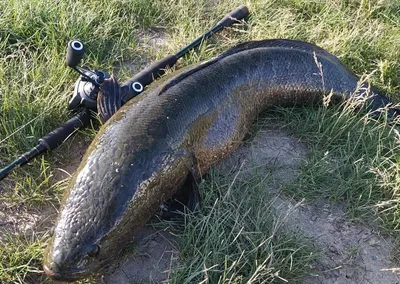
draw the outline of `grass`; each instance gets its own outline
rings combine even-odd
[[[274,119],[278,117],[286,122],[287,129],[295,131],[298,137],[309,145],[309,159],[301,168],[301,173],[295,182],[285,188],[287,194],[310,200],[323,197],[328,199],[335,203],[339,202],[345,204],[348,215],[354,218],[368,222],[380,218],[379,224],[387,228],[391,234],[395,235],[400,224],[397,203],[399,196],[398,186],[399,168],[398,163],[399,159],[398,130],[394,124],[377,121],[366,116],[355,116],[350,107],[343,110],[327,109],[313,110],[305,109],[290,111],[282,109],[273,113]],[[304,123],[299,127],[300,120]]]
[[[174,53],[216,23],[226,12],[241,4],[246,4],[252,12],[248,27],[240,26],[228,29],[208,41],[196,52],[192,52],[178,64],[178,68],[207,59],[240,42],[254,39],[277,38],[291,38],[313,42],[336,55],[358,75],[369,74],[369,80],[399,102],[400,79],[400,3],[396,1],[339,0],[321,1],[289,0],[279,1],[257,0],[225,2],[219,1],[168,1],[122,0],[104,1],[12,0],[0,2],[0,164],[4,165],[35,145],[38,139],[65,121],[71,115],[65,110],[77,76],[64,63],[66,43],[73,38],[79,38],[86,44],[87,52],[84,64],[105,70],[119,70],[118,77],[124,80],[137,72],[149,62]],[[298,180],[282,189],[288,194],[311,200],[321,196],[329,198],[333,202],[344,202],[350,217],[365,221],[373,219],[388,235],[395,235],[400,225],[398,128],[383,121],[377,122],[343,108],[280,109],[264,113],[253,131],[277,123],[309,146],[309,160],[302,168]],[[208,281],[212,283],[244,282],[257,277],[270,281],[292,281],[307,272],[307,265],[314,257],[305,241],[278,230],[282,224],[275,223],[273,214],[259,209],[267,199],[259,190],[266,180],[260,181],[257,177],[245,184],[236,184],[231,196],[223,198],[228,181],[221,181],[214,176],[203,185],[205,194],[203,207],[198,214],[188,216],[185,225],[181,230],[183,258],[174,275],[176,283]],[[79,142],[78,149],[83,149],[93,137],[95,129],[89,129],[51,153],[14,172],[0,184],[0,201],[16,207],[21,206],[28,210],[36,206],[52,205],[58,206],[64,183],[59,183],[60,169],[69,164]],[[40,266],[42,250],[47,232],[37,232],[31,236],[9,237],[6,246],[1,246],[0,283],[34,283]],[[165,34],[165,44],[155,47],[146,47],[138,35],[154,28]],[[246,188],[255,195],[244,199],[238,188]],[[218,243],[218,239],[225,239],[227,243]]]
[[[37,259],[41,257],[42,253],[43,245],[47,237],[47,234],[43,234],[38,237],[34,232],[31,236],[24,235],[16,237],[9,234],[6,239],[8,245],[0,247],[1,258],[0,267],[2,283],[8,283],[17,282],[24,283],[25,280],[37,279],[38,275],[42,274],[41,268],[37,266]]]
[[[266,194],[266,188],[271,183],[271,179],[264,177],[256,177],[233,183],[232,177],[221,176],[213,172],[208,180],[202,184],[203,204],[199,211],[186,217],[183,227],[177,229],[182,240],[181,247],[181,258],[185,261],[174,271],[171,283],[240,283],[285,282],[291,280],[301,279],[307,266],[317,257],[307,242],[299,236],[290,235],[281,228],[283,223],[281,219],[274,215],[271,200],[271,195]]]

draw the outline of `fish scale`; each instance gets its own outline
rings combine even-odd
[[[369,111],[375,111],[391,101],[366,83],[359,85],[359,79],[333,55],[312,44],[299,41],[278,39],[244,43],[211,60],[173,75],[169,80],[153,84],[149,89],[123,106],[100,130],[89,148],[65,193],[56,227],[45,252],[44,269],[49,276],[57,280],[70,281],[86,277],[99,269],[112,259],[132,239],[137,228],[144,225],[161,204],[176,193],[190,174],[199,177],[237,148],[260,111],[266,108],[278,106],[311,105],[322,101],[325,95],[332,94],[334,99],[348,98],[355,92],[363,94],[360,86],[370,90]],[[100,248],[96,256],[89,256],[93,248]]]

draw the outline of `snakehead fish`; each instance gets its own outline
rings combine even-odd
[[[244,43],[233,48],[211,60],[186,70],[161,83],[156,83],[144,93],[128,102],[104,124],[95,138],[70,182],[63,198],[57,223],[45,253],[43,268],[48,276],[56,280],[71,281],[83,278],[98,270],[131,241],[137,228],[145,224],[163,202],[175,194],[189,176],[198,178],[209,170],[211,166],[231,153],[238,145],[259,113],[265,108],[277,106],[311,105],[321,101],[329,93],[334,100],[343,100],[355,95],[366,96],[369,110],[376,111],[390,103],[389,99],[367,83],[360,84],[359,79],[336,57],[315,45],[299,41],[278,39]]]

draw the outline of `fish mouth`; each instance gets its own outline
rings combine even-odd
[[[72,269],[64,270],[61,272],[57,272],[52,270],[45,264],[44,263],[43,268],[43,269],[47,276],[53,280],[57,281],[70,282],[76,281],[86,277],[90,275],[90,272],[86,270]]]

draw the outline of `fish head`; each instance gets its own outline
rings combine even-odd
[[[102,150],[101,155],[95,153],[86,158],[72,179],[69,186],[64,194],[60,211],[53,235],[49,241],[44,255],[43,269],[50,278],[61,281],[73,281],[87,277],[96,272],[112,259],[119,255],[119,253],[128,243],[133,241],[135,232],[146,223],[163,202],[174,194],[175,187],[183,181],[189,167],[183,151],[171,153],[166,147],[150,146],[145,150],[141,150],[129,155],[116,155],[123,158],[116,160],[111,158],[115,153],[109,154],[107,149]]]
[[[75,281],[90,276],[92,273],[97,271],[117,253],[118,249],[113,241],[109,236],[115,228],[122,229],[117,224],[122,215],[120,213],[123,209],[124,203],[117,199],[124,192],[111,191],[113,186],[109,185],[111,190],[106,193],[106,184],[102,185],[106,196],[101,196],[102,190],[95,190],[96,182],[80,182],[80,176],[85,176],[81,171],[76,178],[74,177],[68,188],[64,196],[60,213],[47,247],[45,251],[43,263],[43,269],[48,276],[54,280],[65,281]],[[118,210],[118,203],[122,207]],[[115,193],[110,195],[111,192]]]
[[[93,245],[82,246],[74,250],[68,250],[67,247],[57,246],[51,245],[46,248],[44,261],[43,265],[43,269],[47,276],[56,281],[71,282],[85,278],[89,276],[101,267],[101,261],[96,257],[100,252],[100,246],[96,244],[91,244]],[[49,243],[54,244],[54,239]]]
[[[133,179],[129,182],[123,181],[124,177],[136,175],[134,169],[127,171],[122,176],[104,173],[104,177],[82,182],[87,176],[84,169],[90,165],[90,161],[71,183],[71,188],[67,189],[66,197],[64,196],[60,213],[51,238],[45,251],[43,266],[45,273],[52,279],[62,281],[73,281],[87,277],[97,271],[117,255],[128,242],[133,241],[135,231],[147,221],[158,207],[157,200],[147,199],[149,197],[145,192],[152,192],[156,185],[141,171],[141,178]],[[110,171],[116,172],[113,165],[103,165]]]
[[[145,96],[137,96],[122,107],[99,131],[85,155],[79,167],[71,179],[64,193],[53,235],[50,239],[44,255],[43,269],[50,278],[62,281],[72,281],[87,277],[117,257],[124,247],[133,240],[137,229],[144,225],[159,208],[162,203],[172,196],[183,183],[193,164],[193,157],[185,137],[185,128],[176,122],[183,120],[175,109],[169,110],[173,105],[169,96],[159,97],[157,89]]]

